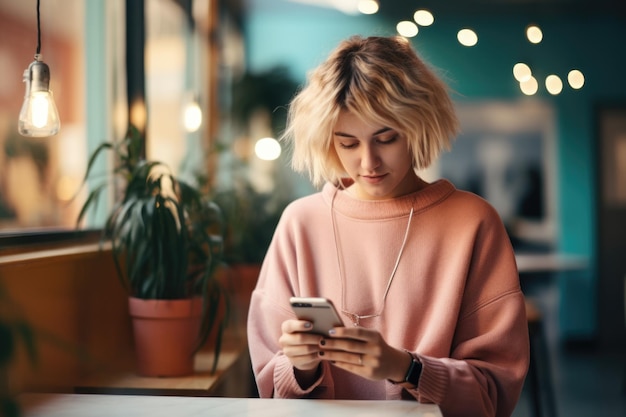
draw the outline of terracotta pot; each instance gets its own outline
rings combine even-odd
[[[246,313],[249,305],[251,295],[256,285],[260,272],[261,264],[236,264],[232,266],[234,273],[233,285],[235,292],[235,297],[238,303],[242,305]]]
[[[129,312],[132,318],[134,335],[138,375],[152,377],[168,377],[188,375],[194,373],[194,354],[199,330],[202,307],[202,299],[198,297],[192,299],[172,300],[147,300],[129,297]]]

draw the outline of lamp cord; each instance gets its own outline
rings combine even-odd
[[[36,54],[39,55],[41,50],[41,40],[40,19],[40,0],[37,0],[37,37],[38,37],[37,41],[37,45]]]

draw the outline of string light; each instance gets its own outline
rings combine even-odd
[[[552,75],[547,76],[545,81],[545,85],[548,92],[553,95],[557,95],[560,94],[563,88],[563,83],[561,79],[556,75],[552,74]]]
[[[405,38],[410,38],[416,36],[419,32],[419,26],[425,27],[434,24],[434,17],[432,13],[425,9],[419,9],[414,12],[413,19],[415,23],[411,21],[401,21],[397,23],[396,28],[397,32]],[[537,93],[539,88],[538,80],[533,76],[531,68],[526,63],[518,62],[513,67],[513,74],[519,85],[522,92],[527,95],[533,95]],[[468,28],[464,28],[458,31],[457,36],[458,41],[461,45],[469,47],[475,46],[478,42],[478,34],[473,30]],[[554,74],[546,77],[545,83],[547,91],[551,94],[556,95],[561,93],[564,85],[560,77]],[[540,44],[543,40],[543,30],[536,24],[529,24],[525,30],[526,37],[528,41],[534,44]],[[579,89],[583,87],[585,83],[585,78],[581,71],[574,69],[568,73],[567,79],[571,88],[575,89]],[[360,4],[368,3],[368,0],[360,0]],[[376,12],[378,9],[378,2],[376,1]]]
[[[522,82],[526,81],[532,76],[532,72],[530,68],[527,64],[523,63],[519,63],[515,64],[513,68],[513,73],[515,78],[518,82]]]
[[[359,0],[358,4],[357,6],[359,11],[363,14],[373,14],[377,13],[379,9],[379,5],[377,1],[375,0]]]
[[[414,14],[414,19],[417,24],[421,26],[429,26],[433,24],[434,22],[434,17],[431,12],[427,10],[421,9],[422,10],[417,10]]]
[[[572,89],[578,89],[582,88],[585,82],[585,78],[582,72],[578,70],[574,69],[575,70],[571,70],[568,74],[568,82]]]
[[[543,38],[543,34],[540,28],[536,25],[529,25],[526,29],[526,35],[530,43],[537,44],[541,42]]]
[[[526,95],[533,95],[537,93],[538,89],[538,84],[537,80],[533,77],[531,76],[529,79],[523,82],[520,82],[520,88],[522,92]]]
[[[396,29],[398,33],[402,36],[407,37],[413,37],[417,35],[419,31],[418,26],[414,23],[410,21],[402,21],[397,24]]]
[[[466,28],[460,30],[457,35],[458,42],[465,46],[471,47],[476,45],[478,41],[478,36],[473,30]]]

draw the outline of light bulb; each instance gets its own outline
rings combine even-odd
[[[543,34],[540,28],[536,25],[529,25],[526,29],[526,34],[527,38],[531,43],[536,44],[540,43],[541,42],[543,38]]]
[[[23,77],[25,84],[25,98],[19,116],[18,130],[21,135],[33,137],[43,137],[52,136],[58,133],[60,129],[60,121],[52,93],[49,88],[50,76],[50,71],[48,65],[41,61],[41,55],[37,54],[34,60],[24,72]]]
[[[428,26],[432,25],[434,21],[434,17],[430,11],[422,9],[418,10],[414,13],[414,19],[417,24],[421,26]]]
[[[525,81],[519,83],[521,91],[526,95],[530,96],[536,94],[538,90],[538,83],[536,79],[532,76]]]
[[[470,29],[466,28],[460,30],[457,34],[457,38],[460,43],[465,46],[470,47],[474,46],[478,43],[478,38],[477,33]]]
[[[199,129],[202,123],[202,111],[197,101],[193,100],[188,102],[184,109],[183,114],[183,123],[186,131],[190,133],[195,132]]]
[[[556,75],[553,74],[546,77],[545,84],[546,88],[549,93],[553,95],[557,95],[560,94],[563,88],[563,83],[561,79]]]
[[[407,38],[416,36],[418,34],[419,30],[418,26],[414,23],[410,21],[401,21],[397,24],[396,28],[397,32],[402,36],[406,37]]]
[[[515,79],[519,82],[524,82],[530,79],[532,75],[532,72],[530,68],[527,64],[523,63],[519,62],[521,63],[516,63],[513,68],[513,72]]]
[[[571,70],[568,74],[568,82],[573,89],[579,89],[583,87],[585,81],[583,73],[581,71],[574,69],[575,70]]]
[[[269,138],[262,138],[257,141],[254,148],[256,156],[260,159],[268,161],[276,160],[280,156],[281,152],[281,148],[280,144],[276,139],[267,137]]]
[[[378,12],[379,8],[379,6],[378,1],[374,0],[360,0],[357,5],[357,6],[359,10],[362,14],[374,14]]]

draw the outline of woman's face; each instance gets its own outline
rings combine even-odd
[[[418,185],[417,178],[412,165],[412,158],[408,148],[406,138],[389,127],[366,123],[348,111],[342,111],[333,130],[333,141],[336,152],[343,167],[354,183],[349,189],[352,194],[359,199],[370,200],[388,199],[401,196],[417,190]]]

